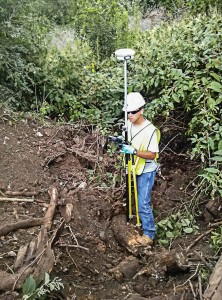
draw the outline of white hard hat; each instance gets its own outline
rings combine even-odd
[[[127,95],[127,112],[134,111],[144,106],[145,105],[145,101],[142,95],[138,92],[132,92]],[[124,106],[123,111],[125,111],[125,107]]]

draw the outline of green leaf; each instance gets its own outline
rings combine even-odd
[[[36,289],[36,282],[31,274],[25,281],[22,287],[22,291],[24,295],[31,295]]]
[[[222,149],[219,150],[213,153],[216,155],[221,155],[222,157]],[[219,144],[222,143],[222,139],[219,143]],[[222,145],[221,144],[221,146],[222,146]],[[219,148],[219,147],[218,146],[218,148]]]
[[[208,141],[209,145],[212,150],[214,150],[214,140],[210,137],[209,136]],[[206,124],[206,126],[207,126],[207,125]]]
[[[160,239],[159,242],[161,244],[165,246],[167,246],[169,243],[169,241]]]
[[[178,96],[176,95],[178,94],[172,94],[172,99],[173,97],[174,101],[179,103],[180,101]]]
[[[216,102],[213,98],[209,98],[207,101],[208,106],[212,109],[215,107],[216,103]]]
[[[48,273],[45,273],[45,284],[48,284],[50,281],[50,277]]]
[[[168,231],[166,233],[166,237],[169,238],[174,238],[174,234],[172,232]]]
[[[167,223],[167,226],[171,229],[173,229],[173,227],[170,221]]]
[[[190,220],[188,219],[182,219],[181,223],[182,223],[183,226],[187,226],[190,225]]]
[[[211,72],[210,75],[216,79],[216,80],[220,82],[221,79],[219,75],[213,72]]]
[[[219,172],[219,170],[215,168],[208,168],[204,169],[204,170],[210,173],[214,173],[215,174]]]
[[[216,156],[214,157],[210,158],[215,161],[222,162],[222,156]]]
[[[222,153],[222,140],[220,140],[218,144],[218,148],[220,152],[221,151]],[[220,155],[220,154],[215,153],[215,154]]]
[[[183,230],[185,233],[189,233],[188,234],[193,232],[193,228],[189,227],[185,228],[183,228]]]
[[[209,86],[209,88],[213,89],[215,91],[220,93],[221,91],[222,93],[222,85],[219,83],[215,81],[211,82],[211,84]]]

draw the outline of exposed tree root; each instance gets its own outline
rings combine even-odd
[[[1,227],[0,228],[0,236],[2,236],[6,235],[11,232],[15,231],[19,229],[23,229],[33,227],[35,226],[39,226],[43,224],[45,220],[44,218],[32,218],[34,219],[23,220],[15,223],[7,224]]]
[[[44,218],[40,218],[42,226],[40,231],[37,237],[36,237],[28,244],[20,247],[14,265],[14,270],[18,272],[14,274],[9,274],[5,272],[0,272],[0,290],[6,291],[21,287],[25,279],[31,274],[37,281],[41,281],[44,277],[45,272],[50,273],[53,267],[54,263],[54,254],[52,248],[58,239],[62,231],[64,226],[64,221],[58,228],[51,239],[48,238],[48,232],[51,228],[53,218],[58,201],[58,193],[57,188],[53,187],[49,189],[49,192],[51,199],[49,206],[47,210]]]

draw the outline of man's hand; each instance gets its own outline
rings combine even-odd
[[[126,154],[136,154],[137,150],[133,147],[130,145],[123,145],[120,152]]]

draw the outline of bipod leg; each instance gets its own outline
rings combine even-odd
[[[136,218],[136,226],[141,226],[139,215],[138,206],[138,190],[137,188],[136,173],[134,161],[134,156],[132,159],[132,170],[133,176],[134,192],[135,202]]]
[[[128,165],[128,192],[129,208],[129,219],[132,219],[132,189],[131,178],[132,168],[132,164],[131,155],[129,156]]]

